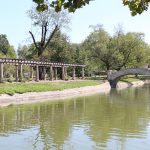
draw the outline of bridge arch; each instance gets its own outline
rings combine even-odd
[[[119,71],[112,73],[111,72],[108,76],[108,80],[110,84],[111,88],[116,88],[117,83],[120,78],[127,75],[137,75],[135,74],[144,75],[150,75],[150,69],[146,68],[130,68],[128,69],[123,69]]]

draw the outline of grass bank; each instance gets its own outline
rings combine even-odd
[[[29,83],[1,83],[0,86],[0,94],[5,94],[14,95],[16,93],[23,94],[21,93],[33,92],[37,92],[54,91],[68,89],[84,87],[85,86],[91,86],[98,85],[103,82],[99,80],[83,80],[81,81],[73,81],[57,82],[40,82],[36,83],[38,82],[33,83],[27,82]]]
[[[48,82],[35,82],[17,83],[10,83],[8,82],[4,83],[0,83],[0,94],[4,94],[13,95],[16,93],[23,94],[23,93],[32,92],[40,92],[53,91],[57,91],[57,90],[61,91],[66,89],[70,89],[83,87],[88,86],[93,86],[98,85],[104,82],[105,79],[106,81],[106,77],[91,77],[93,78],[88,78],[85,80],[67,81]],[[150,80],[150,77],[146,76],[140,76],[136,77],[133,75],[129,76],[126,76],[120,79],[120,81],[125,82],[131,83],[137,81],[146,80]]]

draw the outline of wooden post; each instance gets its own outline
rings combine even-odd
[[[75,80],[76,78],[75,69],[75,65],[73,68],[73,75],[72,79]]]
[[[65,68],[66,67],[62,66],[62,80],[65,80]]]
[[[84,67],[82,67],[82,79],[86,78],[84,76]]]
[[[39,67],[40,66],[36,65],[36,81],[39,82]]]
[[[57,67],[53,68],[56,70],[54,70],[55,72],[55,80],[57,80]]]
[[[33,66],[30,66],[30,78],[33,79]]]
[[[19,64],[19,82],[22,82],[23,76],[22,68],[22,64]]]
[[[0,81],[2,84],[3,80],[3,63],[0,63]]]
[[[18,64],[14,65],[16,66],[16,77],[15,81],[18,82],[19,78],[18,77]]]
[[[52,82],[53,78],[53,67],[54,66],[50,65],[50,79]]]

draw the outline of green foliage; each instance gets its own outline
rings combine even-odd
[[[58,12],[62,10],[62,8],[67,9],[68,9],[69,12],[75,12],[76,9],[81,8],[87,4],[89,4],[90,1],[93,1],[91,0],[52,0],[50,3],[49,5],[49,3],[44,1],[45,0],[33,0],[33,3],[34,1],[37,5],[37,10],[40,12],[44,11],[48,9],[48,5],[49,6],[55,9],[56,12]]]
[[[150,50],[149,46],[144,42],[143,37],[144,35],[140,33],[126,33],[128,34],[124,34],[116,35],[114,36],[112,41],[113,47],[118,53],[116,58],[115,59],[115,64],[116,64],[114,68],[117,68],[115,69],[120,70],[123,66],[124,68],[129,67],[140,67],[144,65],[146,61],[147,57],[146,54],[147,50]]]
[[[5,55],[8,53],[9,45],[9,43],[6,35],[2,34],[0,36],[0,52]]]
[[[147,11],[149,6],[150,0],[123,0],[123,4],[125,5],[129,5],[128,6],[130,10],[132,15],[135,16],[135,15],[143,13],[143,11]]]
[[[24,59],[31,60],[31,59],[36,60],[38,59],[38,52],[34,45],[35,44],[30,44],[32,45],[27,45],[29,46],[25,45],[21,46],[22,45],[19,46],[17,51],[18,55],[18,56],[20,59]]]
[[[53,62],[58,62],[71,63],[73,61],[72,58],[72,50],[71,45],[68,40],[67,36],[64,33],[63,35],[59,29],[54,36],[52,40],[48,45],[44,52],[43,51],[42,58],[45,60],[49,60]],[[25,46],[19,46],[18,50],[18,54],[19,58],[28,59],[33,59],[38,60],[38,52],[34,44],[32,44],[28,46],[24,45]]]
[[[62,8],[67,9],[68,9],[69,12],[75,12],[77,8],[78,9],[81,8],[86,5],[89,4],[90,1],[93,1],[91,0],[52,0],[49,5],[48,1],[45,2],[44,0],[33,0],[33,3],[34,1],[37,5],[37,8],[36,9],[40,12],[42,12],[48,9],[49,6],[55,9],[56,12],[58,12],[62,10]],[[147,11],[149,6],[150,0],[122,0],[124,5],[127,5],[128,6],[130,10],[132,15],[135,16],[135,15],[143,13],[143,11]]]
[[[16,53],[13,46],[10,45],[6,35],[2,34],[0,36],[0,58],[16,58]],[[14,74],[14,66],[5,64],[4,67],[4,77],[8,78],[12,75],[10,74]]]
[[[62,32],[58,30],[53,38],[53,39],[49,45],[48,46],[47,50],[49,53],[51,57],[49,57],[50,60],[54,62],[59,62],[70,63],[71,61],[71,46],[66,35],[61,33]]]
[[[1,58],[6,57],[15,58],[16,56],[16,54],[13,46],[10,45],[6,35],[4,34],[0,34],[0,56]]]
[[[150,48],[144,41],[143,37],[144,35],[140,33],[130,33],[124,34],[123,32],[119,32],[114,35],[115,36],[110,36],[104,29],[102,26],[98,26],[95,28],[94,26],[94,30],[87,38],[82,44],[82,50],[83,48],[85,52],[86,50],[86,55],[88,62],[85,63],[89,66],[88,71],[88,72],[99,71],[99,68],[106,70],[119,70],[123,68],[130,67],[139,67],[144,66],[145,63],[148,62],[149,57]]]

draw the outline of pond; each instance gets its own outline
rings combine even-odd
[[[44,103],[33,104],[13,106],[5,108],[0,108],[0,149],[5,150],[149,150],[150,144],[150,86],[144,86],[140,88],[132,88],[124,90],[119,91],[113,90],[107,95],[103,94],[99,94],[86,97],[75,98],[70,100],[56,101],[52,101]]]

